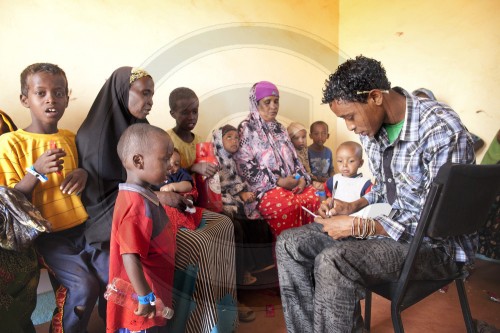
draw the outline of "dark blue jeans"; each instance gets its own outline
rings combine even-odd
[[[99,313],[105,322],[106,302],[103,296],[108,282],[109,266],[109,250],[101,251],[91,246],[86,242],[84,234],[85,226],[82,224],[76,227],[59,232],[44,234],[39,237],[36,241],[38,252],[43,258],[50,277],[52,286],[55,293],[56,307],[51,324],[52,332],[62,325],[64,332],[70,332],[74,333],[85,332],[92,312],[97,300],[99,299]],[[84,311],[77,310],[78,307]]]

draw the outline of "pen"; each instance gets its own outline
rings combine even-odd
[[[334,209],[334,202],[335,194],[337,189],[338,183],[338,181],[336,181],[332,190],[332,200],[329,205],[328,207],[329,209],[326,215],[329,216],[331,216],[330,211],[333,207]]]
[[[311,211],[305,207],[303,206],[301,206],[306,212],[315,217],[317,217],[319,216],[315,214]]]

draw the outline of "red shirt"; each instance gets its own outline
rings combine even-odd
[[[130,282],[130,281],[123,265],[122,254],[137,254],[140,259],[146,279],[157,297],[162,299],[165,305],[172,308],[172,291],[175,257],[175,231],[173,225],[168,218],[156,195],[151,191],[136,185],[128,184],[120,184],[120,190],[116,200],[113,217],[110,245],[110,251],[109,278],[111,282],[116,276]],[[155,326],[166,326],[166,319],[157,316],[151,319],[135,315],[132,311],[108,301],[107,306],[107,332],[113,332],[120,328],[126,328],[133,331],[143,330]]]

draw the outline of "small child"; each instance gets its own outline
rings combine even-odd
[[[186,170],[180,166],[180,162],[181,158],[179,152],[175,147],[173,153],[170,159],[171,169],[170,175],[168,175],[167,180],[164,185],[160,188],[160,191],[171,191],[179,193],[185,193],[191,191],[193,187],[193,179]]]
[[[316,177],[319,182],[324,182],[334,174],[333,157],[332,151],[323,145],[329,137],[329,129],[327,124],[323,121],[316,121],[310,125],[310,133],[309,135],[313,142],[308,148],[308,156],[312,173]]]
[[[287,132],[295,148],[300,161],[301,161],[308,174],[311,175],[312,179],[316,179],[312,174],[308,156],[307,141],[307,132],[305,127],[301,124],[297,122],[292,122],[287,128]]]
[[[213,140],[215,151],[220,167],[219,174],[221,187],[223,206],[223,213],[231,218],[233,222],[235,231],[236,255],[236,269],[237,285],[242,286],[255,283],[257,279],[249,272],[253,267],[255,271],[261,271],[273,267],[273,261],[271,257],[268,253],[260,253],[258,262],[250,250],[249,244],[259,242],[252,240],[263,234],[269,233],[266,221],[262,219],[256,207],[258,203],[255,193],[248,190],[248,186],[237,173],[236,164],[232,157],[239,149],[239,135],[237,129],[231,125],[226,125],[213,132]],[[247,322],[255,319],[255,313],[249,311],[249,308],[240,303],[239,306],[239,320]]]
[[[242,215],[251,220],[260,218],[260,215],[254,206],[257,205],[255,193],[248,191],[248,186],[237,173],[235,161],[232,159],[232,155],[238,151],[239,147],[239,135],[237,129],[231,125],[226,125],[213,132],[213,141],[215,149],[215,153],[219,162],[220,168],[219,174],[221,183],[221,190],[223,197],[223,209],[225,214],[233,218]]]
[[[288,134],[296,150],[299,159],[303,165],[307,173],[311,176],[312,182],[313,187],[319,190],[323,190],[323,183],[317,181],[317,177],[312,173],[309,161],[307,143],[307,132],[305,127],[301,124],[297,122],[292,122],[287,128]]]
[[[325,182],[325,191],[327,192],[327,196],[331,197],[333,193],[335,198],[336,199],[347,202],[355,201],[370,191],[372,185],[371,180],[367,177],[363,177],[362,173],[358,173],[358,169],[363,165],[364,161],[362,157],[362,146],[358,143],[351,141],[346,141],[338,146],[336,153],[336,161],[339,172]]]
[[[31,122],[26,128],[3,134],[0,138],[0,184],[15,188],[25,195],[52,225],[52,233],[43,234],[37,238],[36,244],[39,255],[43,258],[43,264],[49,271],[53,288],[56,295],[56,305],[51,324],[52,331],[79,332],[86,331],[88,320],[99,297],[99,314],[105,319],[105,301],[102,295],[108,281],[108,267],[107,254],[89,245],[84,236],[85,225],[88,215],[81,201],[79,194],[84,188],[87,180],[87,171],[78,167],[78,158],[74,133],[57,127],[69,103],[68,84],[65,72],[56,65],[47,63],[34,63],[21,72],[21,104],[30,110]]]
[[[114,210],[110,246],[109,276],[111,281],[117,277],[131,283],[139,299],[138,309],[133,311],[108,301],[107,306],[107,332],[125,332],[146,330],[150,332],[167,332],[166,319],[160,316],[155,316],[154,302],[158,296],[166,306],[172,308],[172,290],[175,255],[175,231],[156,195],[149,187],[153,184],[159,184],[165,181],[171,168],[170,159],[173,152],[173,143],[165,131],[157,127],[143,123],[132,125],[125,130],[118,143],[117,150],[120,159],[127,173],[126,183],[121,183]]]

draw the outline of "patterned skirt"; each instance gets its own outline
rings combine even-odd
[[[177,245],[173,297],[175,314],[173,319],[169,322],[170,332],[210,333],[215,331],[222,333],[235,331],[238,324],[236,294],[234,229],[232,221],[226,216],[203,209],[198,229],[193,230],[182,228],[177,231],[176,241]]]
[[[275,238],[284,230],[289,228],[298,227],[312,222],[315,218],[300,207],[303,206],[314,213],[320,207],[320,201],[319,197],[315,195],[316,190],[311,186],[307,186],[301,194],[295,194],[290,191],[280,187],[271,190],[265,193],[260,202],[258,208],[261,215],[267,222],[271,228]]]

